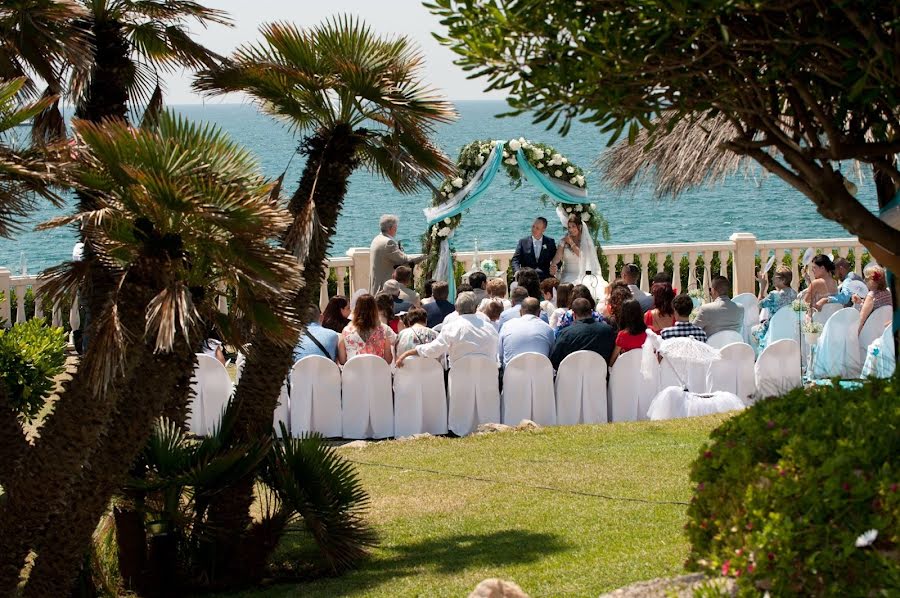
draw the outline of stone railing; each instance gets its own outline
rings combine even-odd
[[[603,246],[604,264],[602,274],[607,281],[617,278],[624,263],[634,262],[641,267],[640,288],[648,290],[652,262],[659,271],[670,259],[672,268],[678,268],[677,281],[687,280],[687,290],[708,287],[711,277],[716,274],[728,276],[733,282],[734,294],[755,293],[757,263],[765,263],[774,252],[777,264],[789,263],[794,273],[792,284],[797,289],[801,280],[799,263],[807,248],[837,256],[847,257],[852,251],[855,272],[862,273],[863,260],[858,258],[868,253],[856,238],[760,241],[750,233],[734,233],[726,242],[611,245]],[[370,251],[365,248],[351,248],[344,257],[331,258],[327,261],[329,282],[320,287],[320,304],[323,308],[334,293],[349,296],[358,289],[369,289]],[[39,298],[40,280],[33,276],[12,276],[8,270],[0,268],[0,317],[11,323],[25,320],[25,294],[30,287]],[[477,267],[476,260],[493,259],[501,272],[507,270],[514,252],[507,250],[482,250],[477,253],[466,251],[457,252],[455,258],[468,271]],[[68,312],[68,323],[74,329],[80,324],[77,300]],[[61,325],[63,316],[60,306],[54,306],[51,319],[54,325]],[[41,300],[35,302],[37,317],[45,315]],[[228,308],[222,296],[218,305],[224,311]],[[10,301],[12,288],[15,295],[15,305]]]

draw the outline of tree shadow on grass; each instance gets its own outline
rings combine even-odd
[[[520,530],[500,530],[488,533],[457,534],[434,537],[411,543],[391,546],[382,546],[373,558],[361,564],[360,568],[338,577],[315,580],[298,587],[291,584],[270,587],[263,595],[268,597],[301,595],[308,596],[339,596],[362,592],[400,578],[418,575],[456,575],[468,569],[489,569],[497,574],[506,566],[533,563],[551,554],[563,551],[568,547],[557,535]],[[472,582],[473,587],[481,579]]]

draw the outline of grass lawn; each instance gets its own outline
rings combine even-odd
[[[554,427],[535,432],[500,433],[459,439],[433,438],[404,442],[390,441],[339,450],[356,464],[363,483],[373,499],[370,520],[380,534],[380,544],[359,568],[342,576],[296,585],[273,586],[237,594],[244,597],[333,596],[465,596],[484,578],[499,577],[517,582],[531,596],[592,596],[632,582],[681,573],[688,547],[682,531],[690,491],[687,468],[711,430],[728,416],[718,415],[684,420],[591,426]]]

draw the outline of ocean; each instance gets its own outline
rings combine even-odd
[[[674,199],[656,200],[650,188],[614,192],[601,183],[595,161],[605,148],[608,137],[591,124],[575,123],[566,137],[532,123],[528,116],[495,118],[507,108],[502,101],[458,101],[459,121],[439,127],[436,138],[441,148],[455,159],[461,147],[476,139],[508,139],[522,137],[549,144],[585,170],[589,193],[610,224],[610,244],[724,241],[734,232],[751,232],[761,239],[825,238],[850,236],[843,228],[819,215],[811,201],[773,176],[737,174],[716,187],[698,189]],[[425,221],[422,211],[431,201],[428,190],[406,196],[394,190],[389,183],[361,169],[353,175],[330,255],[343,256],[349,247],[367,247],[378,230],[378,219],[383,212],[400,215],[399,238],[407,251],[418,252]],[[516,240],[528,234],[531,221],[540,214],[550,220],[549,235],[558,238],[565,233],[553,209],[540,203],[540,194],[526,182],[514,189],[502,170],[482,200],[465,215],[453,241],[457,250],[471,250],[477,244],[481,251],[514,249]],[[169,108],[192,120],[213,122],[256,155],[265,174],[273,178],[283,173],[300,139],[278,122],[261,113],[251,104],[176,105]],[[18,274],[24,269],[30,274],[69,258],[76,235],[71,228],[34,232],[33,225],[72,209],[71,205],[61,210],[47,204],[38,209],[25,231],[12,240],[0,239],[0,265]],[[874,184],[868,179],[861,182],[852,177],[859,187],[859,198],[868,209],[876,208]],[[293,192],[304,163],[299,155],[291,162],[285,182],[285,194]]]

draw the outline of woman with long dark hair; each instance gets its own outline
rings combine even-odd
[[[322,326],[332,330],[340,334],[350,321],[349,317],[352,311],[350,307],[349,301],[345,296],[337,295],[330,299],[322,315]]]
[[[673,287],[670,283],[658,282],[653,284],[651,291],[654,301],[654,307],[646,312],[644,319],[645,324],[654,332],[658,334],[662,329],[673,326],[675,321],[675,314],[672,302],[676,295]]]
[[[613,365],[620,354],[632,350],[642,348],[647,338],[647,328],[639,301],[634,299],[630,299],[621,304],[619,311],[618,320],[619,328],[613,353],[609,365]]]
[[[382,323],[375,298],[370,294],[364,294],[358,298],[352,314],[351,322],[342,331],[338,346],[338,363],[343,364],[356,355],[369,354],[381,356],[389,365],[393,360],[392,348],[396,339],[396,335],[387,325]]]

